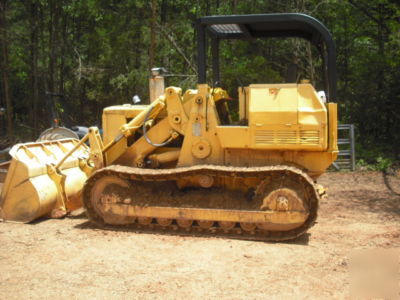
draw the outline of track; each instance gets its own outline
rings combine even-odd
[[[113,165],[95,172],[87,181],[83,190],[83,198],[89,219],[100,227],[111,225],[128,225],[140,231],[170,231],[181,234],[214,235],[243,239],[275,241],[293,239],[304,233],[315,223],[320,196],[317,191],[317,187],[309,176],[297,168],[286,166],[256,167],[251,168],[203,165],[172,169],[144,169]],[[259,182],[250,200],[248,196],[242,192],[219,188],[178,190],[174,182],[187,178],[203,175],[217,178],[219,182],[228,181],[234,179],[246,180],[251,179]],[[279,212],[264,211],[259,209],[263,197],[277,188],[288,188],[303,196],[307,213],[305,219],[301,223],[295,224],[303,214],[297,211]],[[110,188],[101,188],[101,182],[106,182]]]

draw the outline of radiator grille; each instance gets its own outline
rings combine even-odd
[[[301,131],[295,130],[257,130],[255,136],[255,144],[260,145],[262,144],[267,145],[293,145],[297,144],[306,145],[319,145],[320,141],[319,132],[318,130],[299,130]]]
[[[258,144],[274,144],[274,131],[270,130],[260,130],[256,131],[255,139],[255,143]]]
[[[300,144],[314,145],[318,145],[320,142],[319,130],[300,130]]]

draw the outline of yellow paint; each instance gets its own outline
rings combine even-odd
[[[267,211],[250,211],[242,210],[238,213],[236,210],[222,209],[190,208],[160,207],[153,206],[145,207],[110,203],[104,204],[106,210],[118,215],[137,217],[153,217],[171,219],[182,219],[206,221],[212,221],[217,220],[221,221],[259,223],[266,223],[265,226],[272,225],[293,225],[294,228],[303,223],[308,218],[308,212],[304,211],[275,211],[271,210]]]
[[[13,147],[10,152],[12,159],[0,196],[0,218],[20,222],[29,222],[40,217],[48,214],[54,209],[58,209],[69,211],[77,207],[81,206],[80,197],[80,193],[84,183],[88,176],[80,167],[80,159],[88,159],[89,155],[88,147],[84,144],[79,147],[74,153],[69,156],[60,168],[56,170],[54,167],[64,155],[79,142],[73,139],[66,139],[59,141],[52,141],[22,144],[18,144]]]
[[[11,152],[13,157],[0,198],[0,217],[5,219],[26,222],[47,214],[55,208],[68,210],[79,205],[80,194],[87,177],[95,170],[111,164],[118,164],[139,167],[179,167],[205,164],[242,166],[293,165],[305,170],[311,177],[316,178],[322,174],[337,157],[337,105],[332,103],[326,105],[320,100],[312,86],[308,83],[300,84],[256,84],[239,88],[239,124],[221,125],[215,102],[229,98],[228,93],[220,88],[214,89],[205,84],[198,85],[197,90],[187,90],[183,95],[180,88],[170,87],[150,105],[123,105],[106,108],[103,113],[103,138],[96,127],[91,128],[87,137],[90,142],[90,149],[83,143],[77,147],[77,141],[71,140],[16,145]],[[219,180],[215,180],[214,184],[243,189],[256,186],[260,179],[252,179],[239,181],[234,178]],[[142,135],[141,130],[147,114],[150,119],[146,122],[148,138],[154,143],[159,144],[169,140],[175,141],[166,147],[154,147]],[[206,184],[196,177],[179,180],[178,186]],[[56,164],[66,157],[65,162],[57,168]],[[75,146],[77,149],[67,156]]]
[[[169,125],[155,126],[148,133],[155,137],[159,137],[159,142],[164,141],[169,135],[172,129],[181,134],[184,138],[179,154],[178,166],[188,166],[196,164],[209,164],[243,166],[258,166],[280,164],[293,165],[305,170],[314,178],[322,174],[337,157],[337,106],[333,103],[324,104],[319,98],[313,86],[307,82],[300,84],[254,84],[247,87],[239,87],[239,101],[240,125],[234,125],[224,126],[220,124],[213,94],[217,100],[230,97],[221,88],[213,89],[206,85],[199,85],[197,90],[187,90],[182,97],[181,89],[172,87],[167,88],[164,97],[165,109],[160,112],[158,118],[168,120]],[[118,145],[122,157],[117,162],[130,165],[138,159],[142,161],[156,149],[140,138],[129,147]],[[125,105],[118,113],[118,107],[113,107],[113,114],[107,116],[111,125],[113,115],[137,115],[137,111],[129,111]],[[105,131],[104,139],[109,141],[114,137],[106,137],[109,131]],[[115,121],[121,126],[119,116]],[[140,110],[147,110],[144,105]],[[114,135],[119,130],[114,130]],[[106,108],[105,114],[109,114]]]

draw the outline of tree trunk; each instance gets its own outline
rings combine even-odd
[[[38,21],[38,6],[35,0],[30,0],[28,4],[29,5],[30,15],[29,23],[31,32],[30,33],[30,43],[29,47],[30,55],[30,72],[29,76],[30,80],[30,96],[31,100],[30,121],[31,127],[34,128],[33,137],[36,137],[38,132],[38,104],[39,100],[38,77]]]
[[[234,15],[236,12],[237,4],[237,0],[232,0],[231,3],[231,10]]]
[[[48,91],[51,92],[55,92],[54,87],[55,89],[55,75],[56,55],[56,31],[57,27],[56,26],[57,18],[56,14],[57,8],[57,1],[55,0],[50,0],[49,3],[50,9],[49,32],[49,66]]]
[[[151,28],[151,36],[149,54],[149,70],[151,70],[154,66],[155,68],[155,62],[156,42],[156,36],[157,8],[157,2],[156,0],[152,0],[151,5],[152,14],[151,21],[150,30]]]
[[[60,72],[59,81],[59,93],[63,95],[65,94],[64,88],[65,74],[65,60],[66,54],[67,34],[67,15],[63,10],[62,6],[60,5],[59,9],[59,13],[61,16],[61,30],[62,34],[61,43],[60,67],[59,68]]]
[[[7,25],[6,15],[7,7],[7,0],[0,0],[0,30],[1,34],[2,56],[2,66],[3,86],[3,90],[6,107],[7,129],[7,133],[8,137],[12,140],[14,136],[13,131],[13,121],[12,123],[13,110],[12,101],[9,88],[9,71],[8,48]]]
[[[308,62],[309,70],[310,80],[312,84],[316,87],[315,70],[314,64],[313,61],[312,51],[310,43],[307,43],[306,47],[307,49]]]
[[[167,0],[162,0],[161,4],[160,15],[161,24],[163,24],[167,22],[168,3]]]

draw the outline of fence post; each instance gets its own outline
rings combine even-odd
[[[351,151],[351,155],[352,171],[356,170],[355,169],[355,143],[354,128],[354,124],[351,124],[350,127],[350,135]]]

